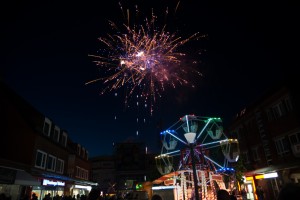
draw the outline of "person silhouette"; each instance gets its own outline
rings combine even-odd
[[[37,200],[38,199],[35,193],[33,193],[32,196],[31,200],[32,199],[33,200]]]
[[[217,191],[217,200],[230,200],[231,199],[230,196],[229,192],[227,190],[221,189]]]
[[[278,199],[279,200],[299,200],[300,198],[300,185],[296,183],[288,183],[286,184],[285,184],[279,192]]]
[[[258,200],[264,200],[264,192],[261,186],[258,186],[256,192],[256,194],[258,198]]]

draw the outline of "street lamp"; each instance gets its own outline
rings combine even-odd
[[[196,200],[200,200],[199,195],[199,191],[197,174],[196,167],[194,151],[196,134],[197,128],[197,123],[193,122],[195,121],[190,121],[188,116],[186,114],[185,119],[186,117],[185,122],[186,123],[183,127],[184,131],[186,132],[184,135],[184,136],[188,143],[188,145],[190,149],[190,155],[192,160],[192,164],[193,174],[194,184],[195,196]],[[193,132],[190,132],[191,131]]]

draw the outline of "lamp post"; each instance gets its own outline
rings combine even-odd
[[[188,143],[190,150],[190,154],[192,161],[193,176],[194,182],[195,198],[196,200],[200,200],[199,196],[199,192],[198,181],[196,167],[194,152],[195,142],[196,133],[192,132],[189,132],[184,134],[185,137],[188,142]]]

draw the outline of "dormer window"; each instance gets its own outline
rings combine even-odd
[[[47,118],[45,118],[43,129],[43,133],[49,137],[50,135],[51,125],[51,121]]]
[[[81,149],[81,145],[79,144],[77,144],[77,153],[80,157]]]
[[[61,142],[60,143],[65,147],[66,147],[67,141],[67,134],[68,133],[64,132],[62,134]]]
[[[85,158],[85,148],[82,148],[82,158]]]
[[[59,142],[60,134],[60,128],[57,126],[55,126],[54,131],[53,137],[54,141]]]

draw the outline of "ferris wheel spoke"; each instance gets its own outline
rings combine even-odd
[[[210,123],[212,120],[209,118],[207,122],[199,133],[197,137],[196,136],[196,141],[200,138],[204,131]]]
[[[208,159],[210,161],[216,165],[221,168],[223,168],[223,166],[219,164],[215,161],[208,157],[209,156],[204,155],[204,158]]]
[[[178,140],[179,141],[186,145],[187,145],[187,142],[184,141],[172,133],[171,132],[170,130],[166,130],[166,134],[167,133]]]
[[[221,146],[221,143],[224,142],[228,141],[228,139],[222,139],[224,140],[212,141],[214,142],[203,143],[198,146],[201,146],[207,148],[209,148],[210,145],[216,145],[217,143],[217,146]]]
[[[159,156],[172,156],[173,154],[173,156],[181,152],[179,151],[181,150],[174,150],[176,151],[168,152],[164,153]]]

